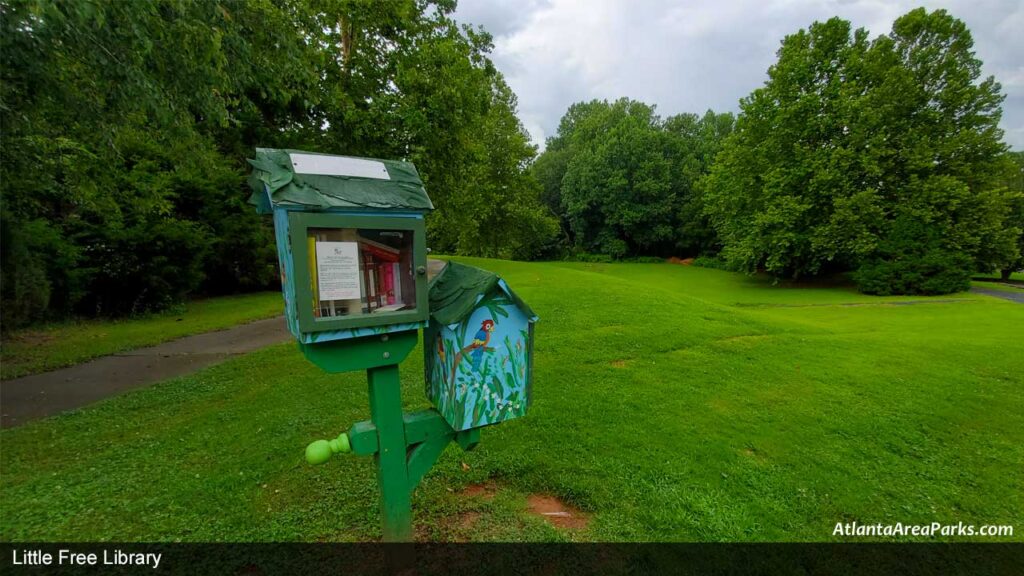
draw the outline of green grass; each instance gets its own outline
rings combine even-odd
[[[479,448],[468,454],[451,445],[413,497],[418,536],[425,539],[514,540],[829,541],[836,522],[1015,524],[1017,541],[1024,539],[1024,372],[1023,305],[970,293],[899,306],[907,298],[874,299],[843,288],[783,287],[729,272],[661,264],[521,263],[467,260],[500,273],[542,318],[537,327],[534,402],[527,417],[484,430]],[[303,448],[312,439],[332,436],[369,415],[364,375],[325,376],[287,343],[61,416],[0,433],[0,540],[345,541],[379,538],[373,459],[342,456],[317,469],[303,464]],[[589,528],[562,532],[524,511],[528,494],[552,494],[593,515]],[[417,350],[401,368],[406,409],[423,408],[422,359]],[[499,487],[494,499],[460,495],[467,485],[487,480]]]
[[[1024,292],[1024,285],[1013,285],[1006,283],[1002,283],[983,281],[972,281],[970,286],[984,289],[1015,293],[1020,293]]]
[[[971,286],[986,289],[1017,293],[1024,292],[1024,272],[1015,272],[1010,274],[1010,282],[1003,282],[998,274],[980,274],[975,276],[971,283]]]
[[[991,273],[984,273],[974,276],[977,278],[984,278],[994,280],[1000,280],[1001,278],[999,274]],[[1024,282],[1024,271],[1020,272],[1013,272],[1010,276],[1010,280],[1020,282]]]
[[[156,344],[189,335],[227,328],[238,324],[283,314],[283,301],[279,292],[264,292],[191,301],[178,309],[164,313],[118,321],[98,320],[59,324],[6,334],[0,348],[0,377],[4,380],[72,365],[97,357]]]

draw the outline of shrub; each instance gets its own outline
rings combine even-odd
[[[209,232],[202,226],[193,222],[168,218],[160,220],[141,222],[137,225],[122,229],[103,228],[85,252],[84,267],[90,271],[92,279],[87,295],[79,304],[79,311],[99,315],[114,315],[135,314],[163,309],[181,301],[203,281],[203,265],[208,253],[210,242]]]
[[[724,258],[717,256],[699,256],[693,260],[692,265],[706,268],[731,271],[735,271],[735,267],[730,265]]]
[[[71,303],[82,294],[81,272],[75,267],[81,250],[63,237],[58,229],[41,219],[23,222],[7,218],[5,212],[0,231],[0,269],[2,276],[0,295],[0,309],[2,313],[2,329],[7,330],[22,327],[34,321],[59,317],[69,311]]]
[[[620,262],[629,263],[664,263],[665,259],[660,257],[652,256],[638,256],[634,257],[621,258]]]
[[[572,254],[566,259],[570,261],[597,263],[611,263],[614,259],[610,256],[606,254],[598,254],[579,251]]]
[[[881,243],[877,256],[865,261],[853,275],[859,290],[867,294],[886,295],[917,294],[925,295],[946,294],[968,290],[972,271],[972,259],[966,254],[946,246],[934,230],[918,220],[902,216],[896,222],[887,239]]]

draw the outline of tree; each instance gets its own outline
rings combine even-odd
[[[561,189],[562,202],[577,241],[585,250],[598,252],[617,257],[662,251],[672,240],[679,198],[673,178],[668,136],[661,129],[661,122],[651,106],[626,99],[621,99],[611,104],[605,103],[580,120],[574,128],[571,139],[573,154],[568,162]]]
[[[706,210],[723,244],[722,255],[735,266],[749,270],[763,267],[772,273],[799,276],[818,273],[834,257],[868,249],[856,231],[871,223],[842,221],[872,217],[872,213],[854,210],[852,205],[859,202],[851,179],[846,177],[855,161],[854,154],[844,148],[845,127],[850,125],[850,94],[860,89],[861,79],[844,74],[849,60],[862,55],[867,46],[863,32],[853,37],[847,22],[834,18],[787,37],[780,48],[778,62],[769,69],[769,81],[742,101],[734,133],[727,140],[707,180]],[[828,225],[848,232],[830,235],[818,232]]]
[[[443,224],[433,223],[438,235],[447,237],[458,253],[477,256],[530,259],[544,252],[557,232],[557,222],[540,200],[540,185],[528,170],[528,163],[534,158],[535,150],[515,113],[515,96],[505,83],[497,77],[490,105],[478,128],[472,147],[473,157],[459,193],[448,198],[449,209],[439,216],[445,219]]]
[[[515,118],[515,99],[488,57],[492,41],[484,31],[459,27],[451,17],[455,1],[285,0],[281,2],[230,0],[93,3],[49,0],[10,0],[0,3],[0,157],[0,207],[3,328],[74,314],[117,314],[159,309],[194,292],[219,293],[272,287],[278,276],[270,226],[246,206],[245,160],[256,146],[305,149],[342,154],[408,159],[416,163],[438,209],[427,224],[434,249],[527,257],[541,249],[551,231],[551,220],[540,208],[537,185],[526,172],[534,152]],[[495,207],[505,207],[506,220]]]
[[[1008,152],[1008,169],[1005,183],[1010,197],[1011,211],[1008,223],[1018,230],[1016,240],[1017,258],[1009,258],[997,263],[1001,278],[1008,281],[1012,272],[1024,270],[1024,151]]]
[[[956,266],[958,282],[942,282],[946,291],[964,287],[973,262],[1005,260],[1010,254],[1007,195],[999,189],[1005,149],[998,126],[1002,96],[993,78],[980,81],[980,61],[973,55],[970,33],[963,24],[945,12],[917,9],[895,21],[892,33],[869,42],[865,30],[851,31],[849,23],[835,17],[785,38],[765,85],[740,102],[742,112],[707,181],[706,210],[723,242],[723,255],[735,265],[750,270],[762,268],[774,274],[798,277],[859,268],[892,269],[882,263],[902,262],[914,267],[919,254],[908,250],[907,231],[929,231],[931,260],[945,263],[916,276],[894,273],[891,278],[921,278],[894,288],[902,292],[921,291],[928,278]]]
[[[699,181],[706,172],[723,138],[732,129],[732,114],[719,115],[709,111],[702,117],[692,114],[682,114],[663,121],[655,114],[654,107],[627,99],[611,102],[595,101],[572,104],[562,118],[556,135],[548,139],[546,150],[533,164],[532,171],[541,185],[543,202],[559,217],[566,241],[578,250],[597,252],[615,257],[646,255],[696,254],[714,249],[716,240],[703,214]]]
[[[571,146],[573,134],[579,122],[594,114],[599,113],[607,108],[607,102],[594,100],[589,102],[572,103],[560,120],[556,135],[547,139],[544,153],[537,158],[530,167],[532,173],[541,186],[541,200],[558,219],[566,247],[576,244],[572,225],[562,199],[562,182],[568,167],[568,163],[574,152]]]
[[[663,129],[673,138],[672,151],[675,167],[674,179],[679,183],[682,196],[679,209],[677,229],[675,236],[675,248],[678,255],[687,256],[712,255],[720,249],[717,235],[705,213],[704,180],[725,138],[731,133],[734,122],[734,115],[730,113],[717,114],[709,109],[702,117],[692,114],[683,114],[667,118]]]
[[[902,130],[892,130],[893,140],[900,142],[906,161],[881,160],[876,150],[873,157],[897,173],[908,173],[903,182],[894,182],[905,187],[901,193],[886,196],[895,216],[915,216],[938,230],[947,251],[967,256],[966,277],[976,270],[990,270],[1016,258],[1016,240],[1020,230],[1009,221],[1011,197],[1005,191],[1003,178],[1009,168],[999,123],[1003,97],[993,77],[981,79],[981,61],[974,56],[971,34],[964,24],[944,11],[929,12],[918,8],[895,21],[891,35],[878,39],[873,48],[886,58],[895,57],[897,64],[885,70],[877,96],[864,104],[868,107],[881,106],[881,100],[901,99],[905,109],[875,126],[879,133],[903,120]],[[967,289],[966,279],[960,289]]]

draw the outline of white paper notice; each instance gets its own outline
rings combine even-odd
[[[352,300],[361,298],[359,278],[358,242],[316,242],[317,273],[319,288],[319,297],[321,301],[334,300]]]

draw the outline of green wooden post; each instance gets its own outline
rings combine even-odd
[[[377,430],[378,438],[378,448],[375,458],[377,465],[378,480],[381,491],[380,502],[384,542],[410,541],[412,537],[411,491],[408,480],[405,431],[401,402],[398,364],[393,364],[367,370],[369,388],[371,419]]]
[[[411,494],[450,442],[454,441],[466,451],[474,449],[480,438],[480,428],[455,432],[435,408],[402,415],[399,408],[397,364],[368,371],[370,390],[372,420],[355,423],[348,431],[331,440],[316,440],[306,448],[306,460],[313,465],[323,464],[339,453],[374,456],[377,464],[384,540],[389,542],[412,540]],[[396,427],[396,412],[400,416]]]
[[[455,441],[465,450],[472,450],[480,440],[479,428],[456,432],[434,408],[405,415],[402,411],[399,366],[419,340],[417,330],[365,337],[347,341],[333,341],[312,345],[299,345],[307,358],[328,372],[334,373],[363,369],[367,372],[371,420],[356,423],[346,432],[333,439],[313,441],[306,449],[306,460],[311,464],[324,464],[335,454],[349,453],[375,456],[380,494],[380,505],[384,542],[412,541],[411,494],[451,441]]]

